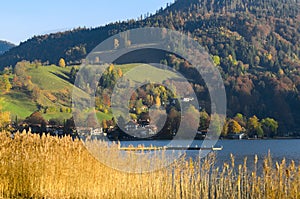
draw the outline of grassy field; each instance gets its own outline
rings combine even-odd
[[[21,91],[13,90],[6,94],[0,95],[0,104],[5,111],[10,111],[13,118],[17,115],[19,119],[24,119],[38,109],[38,104],[44,107],[55,107],[59,110],[62,107],[71,107],[71,97],[73,89],[73,85],[70,83],[68,75],[71,69],[71,67],[64,68],[55,66],[41,66],[37,68],[32,67],[27,70],[28,76],[31,76],[32,83],[40,88],[40,95],[36,102],[32,100],[29,96]],[[160,82],[165,77],[174,78],[178,77],[173,72],[166,72],[161,69],[142,64],[126,64],[124,65],[117,65],[116,68],[121,68],[126,77],[134,79],[137,82],[142,82],[146,79],[155,82]],[[71,117],[71,114],[65,113],[61,113],[58,111],[54,113],[45,113],[44,115],[45,119],[66,119]],[[97,116],[99,120],[112,118],[111,114],[106,115],[99,112]],[[134,68],[138,69],[135,72]],[[80,97],[85,95],[83,93]]]
[[[98,120],[101,121],[104,119],[107,120],[111,120],[113,116],[114,115],[107,113],[109,114],[106,114],[102,112],[97,112],[96,115]]]
[[[29,97],[25,94],[20,92],[11,92],[8,94],[2,95],[0,98],[0,104],[2,107],[4,111],[9,111],[13,117],[17,116],[20,118],[24,118],[28,116],[37,109],[36,104],[32,102],[32,100],[28,98]]]
[[[58,91],[62,89],[72,89],[72,85],[69,81],[69,79],[68,75],[70,71],[70,67],[64,68],[59,67],[55,66],[43,66],[45,67],[34,68],[30,68],[28,71],[28,75],[30,75],[33,83],[38,85],[40,89],[45,90],[54,91]]]
[[[176,78],[180,77],[176,74],[176,73],[155,67],[150,65],[144,64],[127,64],[123,65],[119,65],[116,67],[120,67],[127,79],[128,78],[134,80],[137,82],[144,82],[145,80],[149,80],[152,82],[158,82],[162,83],[162,80]]]
[[[56,137],[47,137],[23,133],[15,135],[13,140],[7,133],[0,133],[0,198],[109,198],[199,198],[204,199],[215,198],[219,199],[236,198],[240,199],[253,198],[266,198],[271,199],[288,198],[295,199],[300,197],[300,167],[293,162],[288,163],[284,160],[280,163],[273,163],[270,157],[264,160],[263,165],[258,165],[257,160],[254,161],[254,169],[250,170],[246,162],[242,165],[235,165],[234,157],[221,168],[214,167],[215,156],[213,155],[201,161],[181,158],[168,167],[152,172],[128,173],[119,171],[101,164],[89,153],[80,141],[67,137],[60,139]],[[109,147],[103,141],[87,145],[99,151],[99,157],[115,165],[134,166],[135,155],[129,155],[123,159],[118,149],[115,145]],[[163,163],[165,159],[154,158],[149,160],[146,156],[143,161],[135,164]],[[260,175],[255,170],[259,167],[263,167],[263,171]],[[144,167],[145,172],[149,168]]]
[[[59,98],[54,102],[50,100],[48,94],[51,95],[62,92],[71,92],[73,87],[71,83],[69,82],[67,74],[70,70],[70,68],[62,68],[55,66],[50,66],[42,67],[37,68],[32,67],[27,70],[28,76],[31,76],[31,80],[33,84],[38,86],[41,90],[39,99],[35,103],[30,97],[30,96],[22,91],[12,90],[8,93],[4,94],[0,96],[0,104],[4,111],[10,111],[13,118],[16,116],[19,118],[24,119],[32,113],[38,109],[38,104],[45,106],[55,106],[59,107],[64,106],[70,106],[70,103],[68,104],[62,101]],[[57,115],[52,113],[48,114],[44,114],[46,119],[55,118],[66,118],[70,116],[70,114],[66,114],[65,116],[58,112]]]
[[[67,113],[62,113],[59,111],[60,107],[71,107],[71,94],[73,86],[69,81],[68,73],[70,72],[70,67],[63,68],[55,66],[41,66],[37,68],[33,67],[27,70],[27,75],[31,76],[31,80],[33,84],[37,86],[41,90],[40,95],[36,102],[31,99],[29,95],[17,90],[12,90],[8,93],[4,94],[0,96],[0,104],[4,111],[10,111],[13,119],[16,116],[21,119],[25,119],[27,117],[32,113],[38,109],[38,104],[39,104],[45,107],[56,107],[58,111],[54,113],[47,113],[43,114],[44,118],[48,120],[51,119],[59,119],[63,120],[71,117],[71,114]]]

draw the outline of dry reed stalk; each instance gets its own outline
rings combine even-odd
[[[79,140],[73,140],[69,137],[61,138],[37,135],[24,132],[16,134],[13,140],[8,133],[2,132],[0,136],[0,198],[167,198],[235,198],[239,199],[254,198],[300,198],[300,167],[293,161],[289,164],[284,160],[280,163],[273,164],[270,155],[263,160],[263,170],[261,174],[257,173],[258,163],[257,155],[254,160],[254,170],[249,170],[246,157],[243,164],[236,167],[234,158],[231,154],[229,163],[225,163],[222,168],[215,168],[215,156],[211,155],[204,159],[193,160],[184,156],[177,160],[169,166],[153,172],[142,172],[150,168],[153,161],[159,166],[163,165],[165,156],[149,158],[139,159],[133,153],[127,153],[125,158],[121,159],[120,152],[116,145],[109,146],[104,142],[91,143],[89,150],[93,150],[102,161],[107,161],[111,164],[122,166],[131,166],[137,169],[140,173],[125,173],[102,164],[94,158]],[[140,170],[138,159],[146,167]]]

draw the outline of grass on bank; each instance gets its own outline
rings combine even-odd
[[[108,167],[100,163],[88,152],[81,142],[77,140],[73,141],[70,137],[59,138],[34,135],[24,133],[15,135],[13,140],[7,133],[0,133],[0,198],[204,198],[281,198],[300,198],[300,167],[293,162],[287,164],[284,159],[281,163],[273,164],[270,157],[264,160],[262,174],[258,174],[255,168],[261,165],[255,165],[254,170],[249,169],[245,160],[244,165],[235,165],[234,157],[221,168],[215,168],[214,163],[214,157],[212,156],[200,161],[183,158],[175,162],[170,166],[155,172],[132,174],[119,171]],[[108,148],[105,143],[100,142],[102,157],[108,159],[113,163],[118,164],[123,160],[118,156],[119,152],[115,146]],[[145,161],[154,161],[159,164],[165,160],[159,159],[150,160],[146,158]],[[131,161],[129,158],[124,161]]]

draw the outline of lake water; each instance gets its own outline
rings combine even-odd
[[[269,151],[272,157],[273,162],[280,161],[284,158],[286,159],[288,164],[293,159],[298,165],[300,162],[300,139],[272,139],[268,140],[219,140],[215,146],[223,145],[223,150],[216,152],[217,162],[217,166],[221,166],[225,162],[230,162],[230,154],[234,154],[236,165],[243,163],[245,157],[248,157],[247,163],[250,168],[253,164],[255,155],[257,155],[259,160],[258,166],[262,167],[261,161],[267,156]],[[136,146],[140,144],[147,146],[153,145],[156,146],[165,146],[169,144],[169,141],[134,141],[128,142],[121,142],[121,146],[127,146],[130,144]],[[199,155],[199,151],[187,151],[187,156],[195,158]],[[195,146],[196,145],[201,146],[203,141],[201,140],[195,140],[192,145]]]

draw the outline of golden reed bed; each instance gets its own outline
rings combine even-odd
[[[168,167],[154,172],[131,174],[115,170],[100,163],[91,156],[80,141],[74,141],[69,137],[62,138],[50,137],[23,133],[15,135],[14,140],[6,133],[0,133],[0,198],[125,198],[204,198],[220,198],[224,199],[231,198],[289,198],[293,199],[300,198],[300,167],[293,162],[287,164],[284,159],[281,163],[273,164],[270,157],[263,161],[263,173],[257,174],[255,170],[259,165],[254,166],[253,170],[248,170],[245,159],[244,165],[234,165],[234,158],[221,168],[214,168],[215,157],[211,156],[201,161],[186,160],[184,157]],[[113,154],[118,152],[117,147],[106,148],[106,144],[102,143],[105,149],[101,152],[104,158],[109,156],[109,160],[118,164],[118,156]],[[256,159],[254,164],[258,164]]]

